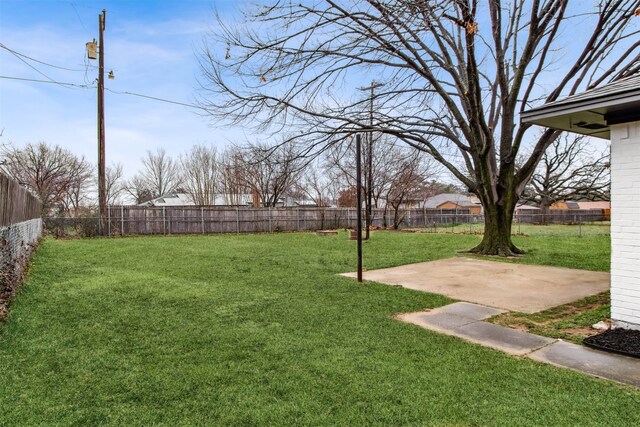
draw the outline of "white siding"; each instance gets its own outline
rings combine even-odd
[[[611,219],[612,223],[611,232],[612,249],[611,268],[611,303],[612,319],[621,326],[640,329],[640,121],[625,124],[611,126],[611,164],[612,186]]]

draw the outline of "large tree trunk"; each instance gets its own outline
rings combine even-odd
[[[524,251],[516,247],[512,241],[511,230],[516,203],[510,202],[502,204],[493,204],[483,203],[485,223],[485,227],[483,239],[480,244],[467,252],[484,255],[505,256],[516,256],[524,253]]]

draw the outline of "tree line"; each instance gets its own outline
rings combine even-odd
[[[263,142],[246,144],[219,149],[212,145],[195,145],[173,158],[163,147],[149,152],[141,159],[138,171],[131,178],[125,178],[123,164],[112,164],[106,167],[105,182],[108,204],[140,204],[162,196],[178,193],[186,194],[195,205],[246,205],[246,196],[250,195],[255,206],[276,207],[285,197],[316,206],[337,206],[355,207],[355,150],[351,140],[330,147],[320,156],[307,156],[301,148],[291,143],[269,144]],[[7,174],[29,189],[42,200],[44,216],[80,216],[92,214],[97,202],[97,184],[96,167],[85,158],[59,146],[42,142],[18,147],[11,144],[4,145],[0,151],[0,168]],[[398,209],[437,193],[445,191],[460,191],[454,185],[438,183],[439,171],[435,163],[425,155],[398,143],[387,137],[379,136],[365,156],[372,156],[371,162],[365,161],[364,171],[367,176],[371,164],[371,190],[373,207],[388,206],[398,215]],[[365,181],[365,191],[368,191],[369,181]]]
[[[235,206],[247,204],[247,194],[254,206],[275,207],[286,197],[308,205],[356,207],[355,147],[351,139],[329,146],[321,155],[306,156],[303,147],[288,143],[275,144],[255,143],[218,149],[212,145],[195,145],[176,157],[172,157],[162,148],[148,152],[140,161],[139,171],[126,180],[122,164],[112,164],[106,167],[105,181],[108,205],[144,203],[159,197],[177,193],[184,193],[193,204],[201,206],[220,204]],[[42,200],[44,216],[93,216],[97,203],[97,179],[95,166],[85,158],[59,146],[52,146],[42,142],[18,148],[10,144],[0,149],[0,168],[8,175],[27,187]],[[388,208],[391,227],[398,228],[405,207],[419,207],[421,202],[432,196],[447,192],[465,192],[459,185],[441,182],[441,166],[427,155],[383,134],[374,132],[371,146],[365,144],[363,167],[365,177],[363,187],[365,194],[371,194],[371,208]],[[591,148],[583,136],[564,136],[549,146],[528,185],[522,199],[542,208],[544,214],[553,203],[563,200],[609,200],[609,183],[608,154]]]

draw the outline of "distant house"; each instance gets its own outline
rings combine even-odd
[[[550,208],[552,210],[570,210],[579,209],[583,210],[600,209],[610,209],[610,201],[560,201],[551,205]]]
[[[478,198],[474,196],[469,196],[464,194],[452,193],[444,193],[429,198],[424,201],[424,208],[431,209],[460,209],[469,210],[471,214],[482,214],[482,207]]]
[[[525,212],[532,213],[530,212],[537,211],[535,212],[542,210],[538,207],[524,204],[520,204],[516,206],[515,211],[516,213]]]
[[[214,202],[211,206],[239,206],[250,207],[259,206],[260,202],[260,197],[256,194],[216,194],[214,197]],[[195,204],[190,194],[186,193],[172,193],[148,201],[140,204],[138,206],[152,207],[155,206],[194,206]],[[275,206],[280,207],[313,207],[317,206],[312,200],[304,199],[297,199],[290,197],[284,197],[279,199]]]
[[[147,206],[145,207],[162,206],[168,207],[171,206],[194,206],[195,204],[190,194],[186,193],[172,193],[148,201],[140,204],[137,206]],[[254,202],[254,198],[252,194],[241,194],[237,195],[219,194],[215,194],[213,206],[253,206]]]
[[[572,201],[559,201],[550,205],[549,208],[551,210],[565,210],[580,209],[578,202]]]
[[[579,206],[580,209],[587,209],[585,210],[594,209],[599,209],[608,210],[612,207],[610,201],[586,201],[584,202],[577,202]]]

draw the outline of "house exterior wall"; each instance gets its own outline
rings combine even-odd
[[[636,329],[640,329],[640,121],[611,126],[611,269],[611,310],[612,320],[620,326]]]
[[[455,203],[450,201],[447,201],[437,206],[438,209],[461,209],[462,207]]]
[[[477,205],[460,205],[456,203],[451,201],[447,201],[437,206],[437,209],[462,209],[466,210],[468,209],[470,214],[477,215],[481,214],[482,210],[481,206]]]

